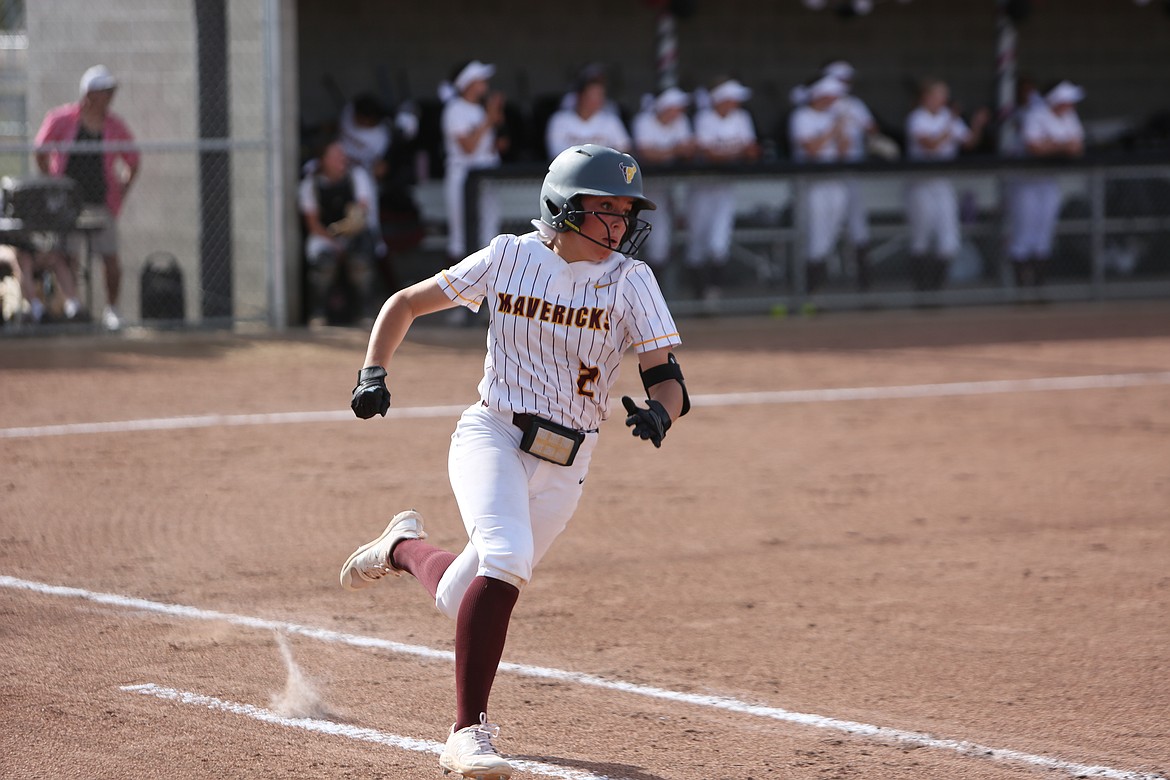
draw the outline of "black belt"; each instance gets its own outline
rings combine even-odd
[[[527,433],[532,426],[535,419],[533,415],[525,413],[513,413],[512,418],[512,423],[523,432]]]
[[[536,416],[528,413],[514,413],[512,415],[512,423],[524,433],[528,433],[537,419],[541,419]],[[599,429],[592,429],[578,432],[583,433],[597,433]],[[481,405],[486,408],[490,408],[486,401],[481,401]]]

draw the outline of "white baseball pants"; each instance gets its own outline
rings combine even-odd
[[[687,262],[693,267],[702,265],[707,259],[719,265],[728,262],[735,219],[736,199],[734,185],[698,185],[691,190],[688,200],[688,233]]]
[[[846,220],[848,207],[848,189],[845,183],[839,180],[823,180],[810,183],[805,191],[805,211],[808,234],[807,257],[810,262],[824,261],[836,247]]]
[[[448,222],[447,253],[449,258],[462,259],[478,249],[485,246],[499,233],[500,209],[498,196],[488,181],[480,186],[478,233],[475,246],[467,246],[465,235],[464,187],[469,169],[460,165],[449,165],[444,180],[444,199]]]
[[[1012,260],[1019,262],[1035,257],[1047,258],[1051,255],[1055,230],[1061,203],[1061,193],[1058,180],[1048,177],[1028,177],[1019,179],[1013,186],[1010,204],[1010,233],[1009,254]]]
[[[961,244],[958,201],[953,184],[948,179],[932,178],[913,181],[907,188],[907,215],[910,231],[910,250],[912,255],[923,255],[932,252],[941,258],[950,259],[957,255]]]
[[[657,205],[655,210],[646,210],[639,213],[639,217],[647,221],[653,227],[643,246],[642,258],[654,268],[662,268],[670,261],[673,225],[673,213],[672,194],[670,188],[649,188],[643,194]]]
[[[532,571],[570,520],[578,504],[598,434],[587,434],[572,465],[567,467],[546,462],[518,449],[522,433],[512,422],[512,414],[489,409],[478,402],[463,413],[452,436],[448,462],[450,482],[470,541],[445,572],[436,591],[436,607],[445,615],[455,620],[464,594],[475,577],[484,576],[501,580],[522,588],[531,579]]]

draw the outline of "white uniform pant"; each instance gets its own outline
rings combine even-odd
[[[688,232],[687,263],[693,267],[699,266],[708,260],[720,266],[728,261],[735,218],[736,199],[734,185],[699,185],[691,189],[688,199]]]
[[[934,254],[941,259],[953,259],[958,253],[961,243],[958,201],[953,184],[948,179],[933,178],[913,181],[907,188],[907,215],[910,231],[910,252],[914,255]]]
[[[453,435],[449,455],[449,476],[469,541],[442,576],[436,595],[436,606],[445,616],[455,619],[465,592],[477,575],[498,579],[522,588],[531,578],[533,570],[568,523],[577,506],[598,434],[587,433],[572,466],[565,467],[542,460],[518,449],[522,433],[512,422],[512,414],[489,409],[478,403],[464,412]]]
[[[820,180],[810,183],[806,189],[804,198],[806,222],[808,232],[807,259],[813,262],[823,262],[836,247],[846,220],[848,207],[848,188],[845,182],[840,180]]]
[[[1046,259],[1051,255],[1054,235],[1061,203],[1061,193],[1058,181],[1051,177],[1022,177],[1013,183],[1009,202],[1010,214],[1010,237],[1008,251],[1012,260],[1019,262],[1035,257]]]
[[[648,188],[643,194],[656,205],[656,210],[646,210],[639,212],[639,218],[646,220],[653,227],[643,246],[642,259],[655,268],[663,268],[670,260],[673,228],[673,205],[671,200],[672,194],[670,188]]]
[[[461,165],[449,165],[444,182],[444,195],[448,224],[447,255],[453,259],[462,259],[474,251],[485,246],[499,233],[500,211],[498,196],[490,182],[482,182],[480,186],[478,230],[475,247],[466,246],[465,228],[464,187],[469,170]]]

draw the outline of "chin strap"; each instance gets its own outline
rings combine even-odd
[[[648,236],[652,228],[650,224],[644,220],[639,219],[633,214],[627,216],[612,214],[604,212],[568,211],[563,221],[565,227],[577,233],[583,238],[602,247],[633,256],[637,253]],[[582,232],[579,225],[573,221],[574,215],[589,215],[587,214],[617,216],[623,216],[627,223],[627,231],[621,243],[615,248],[611,249],[608,244],[589,237]],[[607,235],[610,230],[607,225]]]

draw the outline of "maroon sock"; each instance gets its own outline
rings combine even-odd
[[[486,713],[488,700],[498,665],[501,660],[511,613],[519,594],[518,588],[501,580],[480,576],[473,580],[462,601],[458,612],[455,643],[457,711],[456,730],[480,723],[480,713]]]
[[[444,573],[457,556],[419,539],[403,539],[394,546],[390,556],[392,565],[409,573],[417,579],[432,597],[436,597],[438,585]]]

